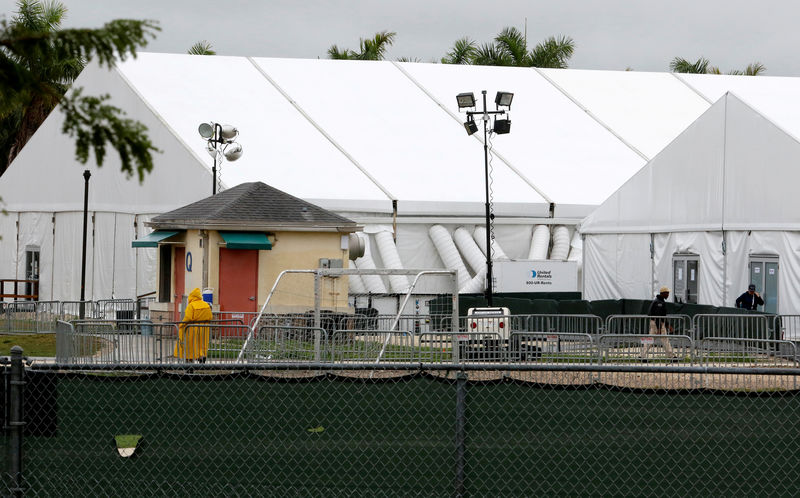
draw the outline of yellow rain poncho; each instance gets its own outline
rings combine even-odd
[[[209,304],[202,300],[201,292],[199,288],[195,288],[190,293],[188,299],[188,304],[185,310],[183,319],[179,326],[178,335],[178,341],[175,347],[174,353],[176,358],[187,360],[194,360],[206,357],[209,344],[209,327],[190,326],[187,330],[187,324],[192,324],[200,322],[207,322],[211,321],[213,317],[211,308]]]

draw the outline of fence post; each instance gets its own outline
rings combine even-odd
[[[23,387],[25,383],[23,367],[23,348],[14,345],[11,349],[11,365],[8,389],[9,393],[8,401],[9,405],[6,429],[9,435],[8,442],[8,473],[10,478],[9,489],[11,496],[22,496],[22,443],[24,423],[23,414]]]
[[[460,498],[465,496],[465,454],[466,432],[466,388],[467,374],[463,371],[456,374],[456,435],[455,439],[456,453],[455,486],[455,490],[454,497]]]

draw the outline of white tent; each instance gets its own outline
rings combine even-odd
[[[662,285],[676,288],[676,299],[685,299],[685,280],[690,277],[697,286],[697,301],[702,304],[733,306],[736,298],[752,280],[766,297],[768,310],[788,314],[800,313],[800,264],[795,255],[800,242],[800,202],[795,190],[799,179],[800,141],[734,94],[726,92],[716,103],[581,223],[580,230],[584,237],[584,291],[587,299],[624,298],[649,298]],[[695,260],[691,275],[685,275],[681,260]]]
[[[464,114],[457,111],[455,94],[487,89],[491,109],[495,90],[514,91],[511,133],[491,139],[491,185],[497,241],[510,258],[526,258],[535,224],[574,226],[709,107],[707,96],[692,87],[694,82],[671,74],[466,66],[409,63],[193,56],[143,53],[109,71],[90,64],[75,83],[91,95],[110,94],[111,102],[148,127],[150,136],[162,153],[156,155],[154,172],[141,184],[120,176],[118,160],[110,150],[103,168],[81,166],[74,160],[74,142],[61,133],[62,113],[52,113],[0,180],[0,195],[10,216],[0,219],[0,278],[25,278],[26,248],[40,251],[41,299],[78,299],[84,168],[91,170],[87,298],[131,297],[154,290],[154,249],[131,249],[129,242],[149,232],[143,223],[152,216],[211,195],[211,161],[197,132],[198,123],[212,121],[236,125],[245,154],[236,163],[223,163],[218,171],[224,187],[258,180],[365,224],[367,233],[395,230],[400,258],[406,268],[444,266],[427,232],[432,224],[441,224],[452,232],[461,225],[471,229],[484,223],[484,170],[482,132],[468,138],[463,129]],[[782,89],[800,88],[800,78],[782,84]],[[738,85],[741,77],[720,79]],[[770,78],[755,78],[770,86]]]

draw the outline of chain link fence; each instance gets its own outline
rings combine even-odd
[[[439,364],[287,363],[268,365],[172,365],[162,369],[147,365],[81,365],[23,366],[21,349],[4,361],[4,494],[14,496],[472,496],[793,496],[800,485],[799,401],[796,369],[627,365],[523,364],[499,366],[484,364],[443,365]]]

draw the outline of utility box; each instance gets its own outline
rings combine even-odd
[[[515,261],[497,261],[493,263],[494,291],[500,293],[509,292],[578,292],[578,270],[576,261],[524,260]]]

